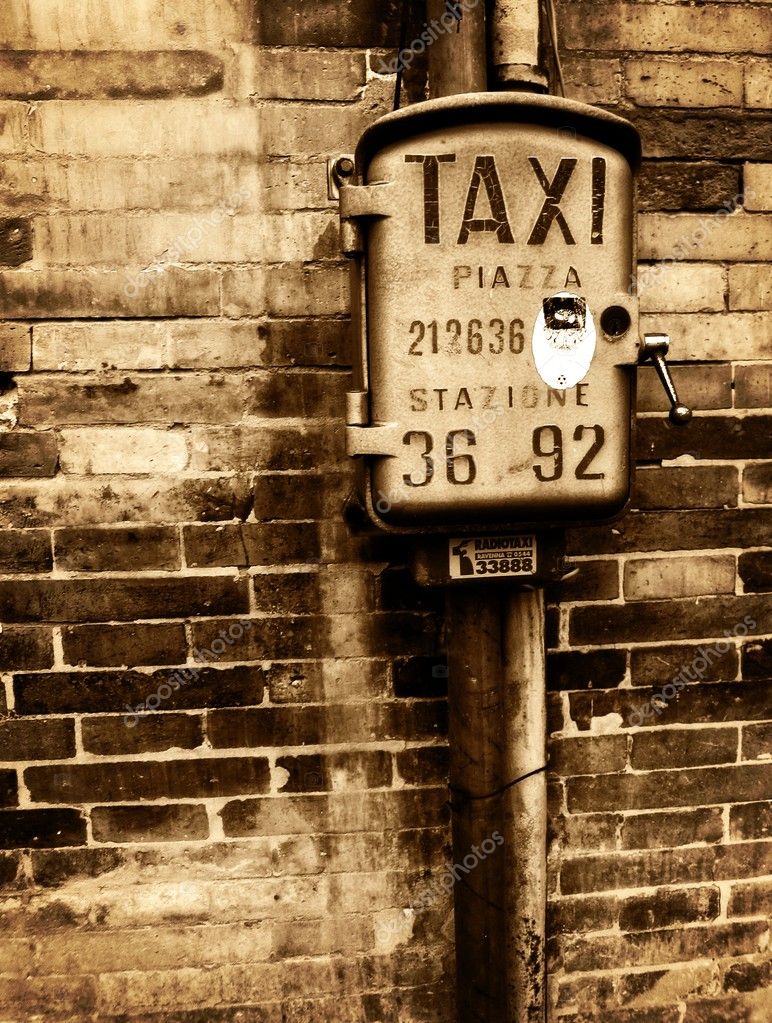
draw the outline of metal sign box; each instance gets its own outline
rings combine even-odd
[[[383,528],[408,532],[553,525],[615,518],[627,503],[631,488],[634,371],[638,352],[638,309],[632,286],[634,268],[634,175],[641,147],[634,127],[618,117],[574,102],[539,95],[480,93],[422,103],[379,119],[364,133],[356,152],[356,177],[340,189],[343,248],[354,260],[354,310],[359,344],[353,393],[348,396],[348,453],[362,459],[361,496],[371,518]]]

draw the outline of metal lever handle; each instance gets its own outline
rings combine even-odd
[[[669,413],[669,418],[672,423],[678,425],[684,425],[689,422],[692,417],[692,410],[679,401],[677,393],[664,356],[669,352],[670,339],[668,335],[660,334],[645,334],[641,343],[640,356],[640,361],[648,360],[652,362],[671,405]]]

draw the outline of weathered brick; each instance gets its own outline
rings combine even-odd
[[[118,713],[127,714],[127,721],[133,721],[132,708],[145,707],[148,698],[158,693],[163,685],[169,685],[173,690],[172,695],[161,703],[165,710],[194,709],[206,707],[256,705],[262,701],[264,684],[262,668],[256,666],[236,666],[229,668],[180,668],[146,674],[136,671],[49,672],[45,674],[17,674],[14,680],[17,714]],[[175,680],[181,683],[175,689]]]
[[[203,744],[202,719],[196,715],[165,712],[140,716],[136,719],[119,716],[86,716],[82,722],[83,747],[87,752],[105,756],[149,752],[158,752],[173,749],[195,749]]]
[[[648,313],[665,311],[678,313],[723,311],[725,307],[725,271],[719,266],[704,263],[640,264],[635,283],[642,311]]]
[[[683,673],[703,682],[728,681],[737,678],[739,660],[736,645],[732,644],[726,649],[719,650],[714,647],[707,651],[705,645],[682,644],[666,646],[658,645],[653,649],[633,649],[629,658],[632,686],[661,686]]]
[[[746,163],[743,171],[744,183],[744,208],[750,211],[761,211],[772,210],[772,162],[765,164]]]
[[[311,472],[301,475],[283,475],[277,471],[261,473],[256,480],[254,494],[254,514],[258,521],[312,520],[338,516],[352,485],[349,472],[340,471],[344,466],[338,466],[337,470],[325,473]]]
[[[242,417],[247,388],[241,379],[214,375],[108,377],[63,383],[61,378],[38,376],[29,379],[19,389],[19,422],[55,426],[74,424],[92,424],[206,422],[236,421]],[[142,459],[139,451],[138,467],[128,471],[153,472],[152,457]],[[136,442],[140,446],[148,439],[140,432]]]
[[[756,883],[737,884],[732,886],[728,909],[728,914],[732,916],[744,916],[767,915],[772,907],[772,885],[767,880]]]
[[[24,1012],[30,1014],[45,1013],[54,1003],[59,1011],[68,1015],[94,1012],[97,1004],[97,983],[95,978],[81,975],[48,977],[33,977],[29,975],[23,978],[17,977],[6,978],[0,986],[0,1004],[6,1012],[10,1009],[17,1010],[21,1006]]]
[[[0,756],[4,762],[61,759],[66,759],[75,755],[75,735],[73,720],[59,719],[51,721],[43,720],[4,719],[0,721]]]
[[[193,51],[92,52],[74,51],[17,51],[4,53],[0,65],[0,91],[6,98],[33,100],[49,99],[145,97],[155,99],[179,95],[196,96],[219,90],[223,82],[222,61],[210,54]]]
[[[628,561],[624,567],[624,593],[627,600],[651,600],[707,594],[734,593],[735,589],[736,567],[734,554],[712,556],[708,555],[673,558],[639,558]]]
[[[207,268],[183,269],[171,265],[161,273],[146,274],[106,269],[77,271],[49,269],[0,272],[0,315],[12,319],[45,319],[53,316],[65,318],[91,318],[136,316],[198,316],[217,315],[220,310],[220,271]]]
[[[0,534],[0,573],[14,573],[18,572],[29,573],[50,571],[52,567],[51,538],[47,530],[2,530]]]
[[[731,465],[696,465],[690,466],[642,466],[636,470],[632,506],[640,510],[694,508],[723,508],[736,506],[739,484],[737,468]]]
[[[748,725],[743,729],[742,742],[742,759],[764,759],[772,754],[772,723],[765,723],[756,725]]]
[[[283,834],[315,834],[324,829],[328,834],[369,830],[371,820],[379,820],[384,829],[407,819],[421,819],[433,826],[447,821],[447,787],[443,786],[434,788],[394,790],[387,792],[356,792],[292,796],[280,800],[273,798],[234,800],[226,804],[220,813],[226,836],[235,837]]]
[[[743,645],[741,657],[742,661],[741,674],[744,679],[767,679],[772,678],[772,640],[768,640],[752,641]]]
[[[752,1023],[761,1018],[768,1008],[768,996],[766,990],[736,996],[732,998],[707,998],[696,1000],[686,1006],[686,1012],[683,1018],[683,1023]]]
[[[770,116],[766,111],[757,113],[730,109],[686,110],[640,108],[632,107],[625,111],[626,115],[635,125],[641,135],[644,155],[648,158],[675,158],[694,159],[696,153],[702,159],[725,160],[769,160],[772,153],[769,136]]]
[[[597,852],[603,850],[614,850],[617,846],[617,836],[623,820],[622,815],[612,814],[588,814],[586,815],[564,815],[557,818],[552,818],[551,823],[555,830],[555,840],[559,841],[561,848],[573,853],[582,850]]]
[[[579,932],[611,929],[617,920],[617,899],[602,897],[578,898],[562,899],[550,902],[548,906],[548,930],[550,934],[567,934]]]
[[[681,361],[695,360],[710,361],[749,361],[755,359],[772,357],[772,334],[770,330],[770,314],[766,312],[740,312],[704,314],[667,313],[643,314],[640,323],[641,332],[667,333],[672,338],[671,358]]]
[[[764,924],[760,920],[747,923],[721,923],[703,927],[675,927],[630,934],[599,937],[576,938],[564,952],[565,967],[569,971],[628,966],[655,965],[673,962],[686,962],[699,957],[706,941],[710,941],[716,955],[749,954],[760,951],[763,943]],[[646,1016],[639,1019],[653,1018],[647,1009]],[[674,1022],[679,1017],[672,1015]]]
[[[209,826],[205,807],[201,805],[181,804],[157,806],[151,805],[94,807],[91,812],[94,840],[101,842],[136,842],[191,841],[209,838]]]
[[[311,563],[320,559],[320,539],[318,527],[313,523],[299,522],[295,523],[246,523],[185,527],[183,532],[186,562],[190,567],[243,566],[274,564]]]
[[[268,761],[263,758],[233,757],[174,761],[110,762],[51,767],[30,767],[23,774],[33,800],[49,802],[71,801],[112,802],[136,799],[179,798],[194,798],[202,796],[221,796],[266,792],[269,785]]]
[[[32,358],[31,353],[31,329],[25,324],[3,323],[0,327],[0,372],[7,373],[26,372],[30,370]]]
[[[745,961],[733,963],[725,969],[723,980],[723,990],[728,991],[750,991],[769,988],[770,977],[772,973],[772,964],[768,960],[759,962]]]
[[[550,653],[547,658],[547,685],[550,690],[600,689],[613,688],[620,684],[625,676],[627,659],[624,651],[603,650],[586,653],[572,652]]]
[[[760,415],[749,415],[741,420],[726,416],[697,416],[685,425],[674,427],[667,419],[647,418],[641,419],[638,424],[637,449],[638,457],[642,459],[659,458],[674,458],[686,452],[694,452],[702,459],[719,458],[763,458],[769,453],[766,438],[772,425],[772,417]]]
[[[578,738],[552,739],[549,748],[549,760],[550,770],[559,775],[567,777],[616,773],[624,770],[627,760],[627,735],[615,735],[586,738]]]
[[[671,367],[671,374],[678,391],[680,399],[694,409],[700,410],[732,408],[732,370],[730,364],[692,364]],[[668,411],[670,406],[661,384],[653,367],[644,366],[637,369],[637,408],[639,412]]]
[[[430,747],[415,747],[397,753],[397,771],[400,778],[407,784],[420,785],[447,784],[449,768],[449,753],[446,746],[432,746]]]
[[[546,591],[547,598],[556,602],[613,600],[619,596],[619,572],[618,563],[614,560],[603,560],[599,561],[584,561],[576,563],[578,574],[571,579],[550,585]]]
[[[125,624],[66,626],[62,629],[64,664],[100,667],[177,664],[185,662],[187,655],[187,643],[183,624],[179,623]]]
[[[448,670],[446,657],[438,656],[413,657],[395,660],[393,668],[393,677],[394,695],[398,697],[417,698],[438,697],[446,694]]]
[[[35,141],[40,150],[51,155],[105,157],[191,156],[236,155],[243,151],[245,138],[259,137],[262,117],[257,109],[244,106],[226,106],[214,99],[191,102],[184,99],[157,104],[151,102],[143,104],[121,99],[108,101],[88,100],[49,101],[38,108]]]
[[[277,317],[295,317],[307,314],[308,309],[313,308],[317,316],[339,316],[348,313],[350,297],[349,276],[344,267],[318,267],[306,268],[282,267],[267,269],[266,274],[266,305],[268,313]],[[231,281],[239,282],[235,276],[225,276],[223,304],[226,308],[231,300],[230,289],[234,290],[234,299],[239,295]],[[255,286],[250,279],[244,283],[249,289]]]
[[[671,550],[698,550],[731,547],[762,546],[768,537],[768,512],[763,509],[712,509],[637,513],[629,514],[611,527],[597,527],[568,530],[569,552],[583,555]],[[746,479],[750,467],[744,471]]]
[[[0,583],[0,597],[5,609],[5,619],[10,622],[87,622],[117,620],[130,621],[143,618],[199,616],[220,613],[236,613],[247,610],[246,581],[220,577],[194,578],[174,577],[143,580],[126,578],[104,579],[55,580],[35,579]]]
[[[723,821],[723,812],[721,807],[681,811],[670,809],[664,812],[626,815],[623,820],[620,833],[622,849],[629,850],[641,849],[668,848],[696,843],[714,843],[722,841],[724,828]]]
[[[0,498],[0,523],[5,526],[49,526],[100,525],[129,522],[216,521],[246,518],[252,505],[250,481],[242,476],[219,477],[194,475],[183,479],[154,478],[144,479],[113,479],[108,482],[58,477],[42,485],[18,484],[6,485]]]
[[[567,782],[568,804],[570,811],[593,812],[617,808],[628,809],[643,809],[667,806],[689,806],[698,803],[723,803],[740,800],[747,801],[757,799],[768,791],[768,772],[763,765],[746,764],[739,766],[684,770],[677,774],[666,771],[652,771],[642,775],[605,775],[597,777],[572,778]]]
[[[564,894],[657,886],[673,884],[717,881],[758,877],[766,875],[771,843],[748,842],[719,846],[694,846],[690,848],[651,850],[621,854],[615,853],[576,857],[565,860],[561,867],[561,889]]]
[[[764,720],[768,715],[768,697],[763,686],[757,684],[732,682],[727,684],[687,685],[677,694],[677,698],[666,702],[661,697],[653,703],[660,713],[644,717],[643,725],[651,726],[660,723],[712,724],[723,722]],[[644,706],[648,707],[661,691],[662,687],[648,694],[640,689],[629,692],[622,690],[593,692],[577,692],[570,695],[571,718],[581,731],[590,729],[593,718],[603,718],[609,715],[619,715],[624,722],[639,722],[635,715]]]
[[[141,528],[85,529],[62,529],[54,531],[54,550],[57,567],[71,571],[94,572],[113,571],[176,570],[180,568],[179,534],[175,528],[157,526]]]
[[[755,803],[747,803],[730,807],[729,828],[730,837],[734,841],[765,839],[772,839],[772,802],[757,802]],[[765,726],[768,734],[770,725]]]
[[[753,504],[769,504],[772,499],[772,462],[747,465],[743,472],[743,496],[746,502]]]
[[[390,787],[392,779],[391,755],[384,751],[360,752],[346,752],[337,753],[313,754],[295,756],[279,756],[276,760],[279,791],[289,793],[335,791],[334,792]]]
[[[642,106],[699,107],[713,108],[725,106],[741,106],[743,98],[743,64],[733,60],[699,60],[691,58],[648,58],[627,60],[624,65],[627,96],[635,103]]]
[[[738,561],[738,571],[746,592],[772,591],[772,551],[755,551],[740,554]]]
[[[141,475],[163,475],[178,474],[186,468],[189,456],[187,438],[180,432],[132,428],[126,429],[87,428],[62,430],[60,462],[62,472],[78,475],[124,474]]]
[[[570,623],[571,642],[578,644],[621,642],[652,639],[653,634],[662,639],[686,639],[724,635],[724,630],[745,622],[744,628],[759,628],[762,632],[769,629],[770,603],[762,597],[750,595],[740,597],[732,596],[713,596],[648,603],[637,602],[600,608],[580,607],[572,609]],[[750,627],[749,620],[757,623]]]
[[[17,884],[21,871],[21,860],[18,853],[0,852],[0,888],[4,893],[13,889]]]
[[[750,61],[745,64],[745,102],[748,107],[753,108],[768,109],[772,107],[772,81],[770,77],[768,64],[764,61]]]
[[[644,931],[715,919],[720,913],[720,891],[716,886],[682,889],[662,888],[650,895],[639,895],[624,900],[619,910],[619,926],[624,931]]]
[[[0,26],[2,46],[22,46],[45,49],[54,48],[85,49],[84,43],[96,48],[121,49],[128,37],[149,48],[162,41],[165,47],[174,49],[218,38],[240,39],[240,14],[226,6],[216,11],[201,0],[149,0],[137,9],[115,10],[107,0],[99,0],[87,11],[74,10],[63,0],[54,0],[42,11],[28,0],[10,0]]]
[[[705,728],[698,730],[657,729],[633,735],[630,763],[634,770],[654,770],[666,764],[670,768],[735,763],[738,753],[738,728]]]
[[[569,58],[563,60],[563,70],[566,87],[572,97],[582,102],[590,104],[614,104],[619,101],[621,90],[621,62],[617,59],[592,58],[592,60]]]
[[[53,650],[52,629],[36,626],[23,626],[17,627],[4,625],[0,633],[0,670],[32,671],[49,668],[53,665],[54,657]]]
[[[772,265],[739,264],[729,268],[729,309],[734,310],[762,310],[769,309],[772,299]]]
[[[570,49],[651,51],[658,52],[765,52],[765,42],[772,30],[769,11],[763,7],[749,8],[718,3],[708,3],[694,11],[671,4],[656,7],[646,3],[598,3],[571,2],[563,5],[563,22],[561,35]]]
[[[13,807],[18,805],[18,783],[17,774],[14,769],[0,769],[0,807]]]
[[[646,260],[686,259],[694,257],[704,260],[772,260],[772,219],[762,214],[750,216],[735,212],[731,215],[709,217],[690,213],[676,214],[642,214],[639,220],[639,258]]]
[[[331,0],[322,0],[310,7],[301,0],[292,0],[279,7],[257,6],[255,13],[255,39],[261,46],[374,46],[394,46],[398,45],[397,28],[399,22],[397,0],[378,3],[373,0],[346,0],[342,5]]]
[[[248,51],[239,73],[239,94],[246,97],[257,95],[264,99],[287,99],[315,101],[332,101],[355,100],[364,86],[366,77],[365,53],[348,50],[302,50],[283,46],[279,49],[263,48]],[[305,8],[304,19],[310,15]]]
[[[385,739],[399,739],[414,742],[442,737],[446,731],[446,705],[442,700],[426,700],[416,704],[407,704],[386,702],[375,705],[356,703],[347,705],[329,704],[322,708],[294,706],[273,707],[239,710],[213,710],[207,715],[207,734],[211,745],[216,748],[258,748],[372,741],[374,735]]]
[[[86,844],[86,822],[81,813],[74,809],[44,809],[36,810],[0,811],[0,847],[7,849],[20,848],[50,848],[82,845]]]
[[[294,372],[256,375],[249,380],[249,395],[246,408],[248,414],[264,417],[278,417],[283,416],[313,418],[339,417],[343,405],[345,389],[348,385],[348,378],[338,374],[321,372],[311,373]]]
[[[58,461],[58,445],[56,437],[53,433],[15,432],[0,432],[0,477],[52,477],[56,473]]]
[[[735,367],[735,405],[739,408],[772,408],[772,366],[766,363],[756,363],[747,365],[739,365]]]
[[[281,471],[305,469],[338,469],[344,457],[345,439],[342,421],[328,423],[271,427],[214,427],[193,429],[191,467],[197,471]],[[290,482],[299,489],[309,489],[306,479],[296,477]],[[305,514],[290,516],[287,512],[286,518],[307,518]],[[279,509],[274,507],[272,517],[279,517]],[[262,479],[257,479],[256,486],[262,487]]]
[[[262,358],[264,363],[272,365],[327,366],[345,366],[351,364],[351,327],[349,321],[339,319],[319,320],[272,319],[259,326],[258,335],[264,346]]]
[[[644,160],[640,171],[638,193],[638,206],[641,211],[690,211],[715,210],[741,193],[739,167],[703,162],[674,162],[661,160],[653,161]]]
[[[272,614],[319,614],[322,610],[322,598],[319,575],[315,572],[292,572],[278,576],[274,573],[254,576],[252,582],[257,608],[261,613]]]

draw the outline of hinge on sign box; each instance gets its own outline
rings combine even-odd
[[[348,456],[377,455],[384,456],[396,454],[400,448],[402,430],[397,423],[369,425],[369,394],[365,391],[353,391],[346,394],[346,444]]]
[[[401,450],[402,429],[397,422],[372,426],[346,426],[346,446],[347,454],[352,457],[368,455],[375,456],[396,456]]]
[[[393,183],[386,182],[370,185],[359,185],[352,183],[345,183],[340,189],[341,249],[346,256],[356,255],[364,251],[364,240],[360,221],[364,218],[381,218],[393,216],[396,206],[396,196]]]

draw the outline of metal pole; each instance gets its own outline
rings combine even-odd
[[[517,591],[502,583],[449,589],[445,603],[449,661],[449,726],[456,952],[458,1023],[539,1023],[545,1019],[546,783],[544,771],[546,734],[544,662],[544,604],[542,591]],[[427,0],[429,27],[444,27],[429,50],[429,93],[431,98],[484,90],[488,87],[485,0],[473,6]],[[529,76],[538,61],[538,1],[529,4],[537,11],[535,44],[529,35],[528,53],[511,56],[516,30],[510,4],[495,5],[494,62],[500,84],[507,88],[516,69],[520,83]],[[462,15],[456,25],[447,30],[449,8]]]
[[[547,727],[545,681],[544,597],[541,588],[532,591],[510,592],[504,606],[503,679],[504,691],[504,774],[508,783],[502,809],[506,874],[505,893],[505,933],[507,976],[507,1023],[539,1023],[545,1019],[546,844],[547,840],[546,738]]]
[[[502,728],[505,712],[502,678],[502,592],[491,586],[484,592],[466,587],[447,592],[446,613],[449,671],[448,681],[451,803],[454,872],[458,873],[454,890],[458,1023],[504,1023],[507,985],[505,930],[505,861],[514,851],[504,832],[501,790],[505,758],[502,746]]]
[[[436,39],[429,48],[429,97],[436,98],[464,93],[485,91],[487,87],[487,50],[485,9],[487,0],[466,0],[465,4],[449,2],[445,0],[427,0],[428,29]]]

